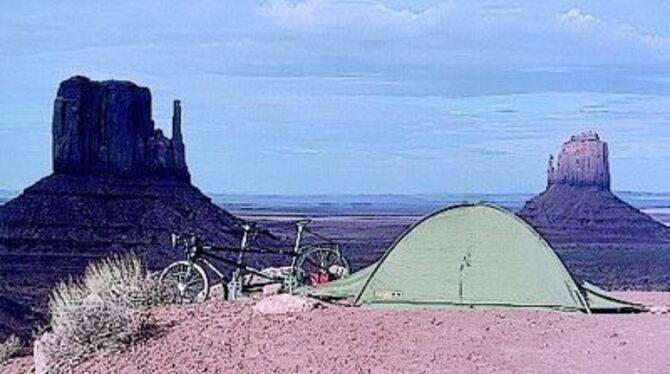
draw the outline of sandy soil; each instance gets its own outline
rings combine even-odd
[[[220,372],[253,373],[291,372],[378,373],[412,372],[497,373],[670,373],[670,314],[600,315],[524,310],[455,311],[451,310],[377,310],[331,306],[305,313],[280,316],[263,316],[253,313],[250,300],[231,303],[211,301],[198,306],[183,308],[172,307],[155,311],[163,326],[161,335],[122,354],[110,354],[82,364],[73,371],[79,373],[193,373]],[[670,306],[670,293],[624,292],[618,296],[650,304]],[[0,369],[4,373],[29,371],[30,358],[24,358]]]

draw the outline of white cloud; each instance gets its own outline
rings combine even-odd
[[[559,15],[559,18],[563,21],[568,22],[572,22],[582,24],[603,24],[602,20],[592,15],[585,12],[578,8],[572,8],[567,11]]]
[[[578,7],[573,7],[556,15],[551,11],[544,13],[533,7],[491,5],[484,2],[451,1],[435,3],[422,9],[393,6],[382,0],[345,1],[341,0],[267,0],[260,6],[260,13],[275,24],[286,29],[303,32],[328,33],[338,33],[352,35],[358,39],[369,37],[380,37],[390,39],[397,36],[438,34],[462,38],[463,42],[478,44],[500,40],[504,43],[526,40],[531,35],[563,39],[560,44],[569,45],[571,37],[577,36],[582,41],[633,48],[644,48],[651,51],[670,53],[670,35],[646,32],[632,24],[605,19]]]
[[[290,29],[305,30],[330,29],[336,28],[349,29],[385,29],[392,28],[398,30],[406,30],[412,28],[425,17],[427,11],[415,11],[408,9],[399,9],[393,8],[380,1],[347,1],[305,0],[296,1],[286,0],[268,0],[260,8],[261,13],[275,21],[282,26]]]
[[[531,29],[534,34],[544,23],[537,20],[537,16],[529,13],[519,6],[493,4],[487,1],[479,2],[451,0],[435,2],[418,7],[400,6],[385,0],[267,0],[259,7],[259,14],[276,26],[295,32],[328,35],[344,35],[354,40],[364,40],[368,39],[391,41],[398,39],[422,38],[423,45],[446,51],[457,43],[474,48],[487,44],[497,48],[496,39],[501,35],[518,35],[521,39]]]
[[[661,50],[665,52],[670,52],[670,36],[644,32],[634,26],[627,23],[621,23],[614,21],[607,21],[576,7],[568,10],[558,15],[558,19],[563,25],[575,27],[576,31],[581,32],[590,37],[606,43],[613,42],[620,44],[625,44],[636,47],[643,47]]]

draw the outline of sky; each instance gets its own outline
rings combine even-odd
[[[181,98],[187,160],[195,185],[208,192],[263,194],[386,194],[489,192],[535,192],[544,188],[547,158],[573,133],[594,129],[608,142],[615,190],[670,191],[670,21],[670,0],[610,1],[392,1],[340,0],[196,1],[131,0],[100,2],[68,0],[1,2],[0,8],[0,189],[22,189],[51,172],[51,113],[58,82],[78,73],[96,79],[127,79],[152,89],[154,120],[169,134],[171,100]]]

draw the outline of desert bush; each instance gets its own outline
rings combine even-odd
[[[127,255],[111,257],[89,264],[82,279],[72,279],[59,283],[52,291],[49,304],[51,316],[51,331],[54,336],[55,347],[49,348],[59,356],[69,360],[85,358],[104,350],[118,350],[138,340],[144,339],[151,330],[153,322],[148,308],[160,300],[156,281],[149,277],[140,260],[132,253]]]
[[[17,355],[21,348],[21,341],[16,335],[12,335],[3,342],[0,343],[0,364],[5,362],[16,355]]]
[[[132,252],[122,256],[114,256],[90,264],[86,269],[83,281],[85,287],[90,293],[99,295],[102,299],[119,304],[137,306],[151,306],[161,303],[162,299],[156,277],[148,274],[140,259]]]

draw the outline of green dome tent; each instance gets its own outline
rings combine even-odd
[[[575,280],[546,241],[526,223],[511,212],[488,204],[465,204],[447,208],[429,215],[411,227],[396,240],[379,261],[353,274],[349,277],[308,291],[312,295],[326,297],[352,297],[356,306],[416,306],[519,307],[547,308],[574,311],[638,311],[643,309],[640,305],[618,300],[595,286]]]

